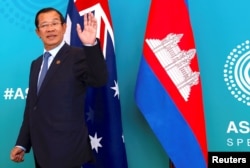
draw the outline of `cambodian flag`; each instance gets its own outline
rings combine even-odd
[[[83,167],[110,168],[127,168],[127,160],[122,127],[121,112],[119,97],[119,92],[116,69],[116,61],[114,49],[114,38],[109,8],[107,0],[69,0],[66,19],[67,21],[67,30],[65,36],[65,40],[72,45],[81,47],[82,45],[77,35],[76,28],[76,23],[80,23],[83,27],[83,15],[89,12],[93,12],[98,22],[98,32],[97,36],[100,40],[104,55],[108,68],[109,74],[109,78],[106,86],[98,89],[94,88],[89,88],[86,101],[86,120],[88,125],[91,144],[93,151],[96,156],[96,165],[86,165]]]
[[[143,55],[141,61],[136,85],[135,96],[136,102],[142,113],[162,145],[171,160],[177,168],[203,168],[207,167],[207,149],[206,134],[201,85],[197,56],[187,7],[184,0],[152,0],[147,25],[143,49]]]

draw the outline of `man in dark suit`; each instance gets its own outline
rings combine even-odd
[[[85,163],[95,161],[93,157],[87,128],[84,117],[84,102],[86,90],[88,86],[99,87],[105,84],[107,79],[107,73],[106,64],[100,46],[99,41],[96,37],[97,27],[97,23],[92,13],[84,14],[84,29],[77,25],[77,32],[80,39],[83,44],[83,48],[77,48],[70,46],[63,41],[66,28],[66,24],[62,15],[59,11],[53,8],[44,8],[37,12],[35,20],[36,32],[43,42],[44,46],[44,52],[49,52],[50,54],[48,61],[48,69],[41,86],[38,86],[38,82],[42,76],[41,72],[45,62],[42,55],[32,62],[30,71],[29,84],[29,90],[26,102],[23,121],[15,147],[11,150],[10,158],[15,162],[22,162],[24,159],[24,154],[29,152],[32,146],[36,165],[36,168],[78,168]]]

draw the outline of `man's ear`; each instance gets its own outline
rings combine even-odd
[[[66,23],[62,23],[64,24],[62,25],[64,30],[64,34],[66,31],[67,27]]]

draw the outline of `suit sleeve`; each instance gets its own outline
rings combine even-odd
[[[95,87],[99,87],[105,85],[107,81],[108,77],[108,74],[106,62],[104,58],[103,53],[100,46],[100,42],[98,38],[97,40],[97,44],[94,46],[84,46],[84,54],[86,59],[85,64],[86,62],[86,68],[84,74],[84,80],[87,84],[88,85]]]
[[[29,126],[29,116],[28,111],[30,96],[29,92],[28,91],[24,113],[22,124],[20,129],[18,137],[16,142],[16,146],[20,146],[25,148],[27,150],[25,151],[26,153],[30,152],[31,146]]]

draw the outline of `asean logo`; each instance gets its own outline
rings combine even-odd
[[[248,40],[238,45],[231,51],[227,57],[226,64],[225,62],[224,69],[224,80],[226,84],[228,89],[234,98],[250,107],[250,41]]]

